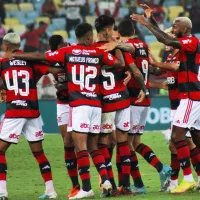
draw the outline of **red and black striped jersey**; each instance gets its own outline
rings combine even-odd
[[[181,46],[179,59],[180,63],[179,71],[178,76],[178,86],[180,95],[180,99],[184,99],[188,98],[192,100],[199,101],[200,99],[200,48],[200,44],[199,39],[191,35],[181,38],[177,38],[180,42]]]
[[[49,67],[45,65],[37,65],[32,62],[23,60],[15,59],[9,59],[11,60],[5,58],[0,61],[0,75],[2,78],[5,86],[7,98],[6,99],[6,109],[5,118],[37,118],[40,114],[38,105],[38,101],[36,85],[37,81],[40,77],[48,72]]]
[[[51,62],[57,62],[66,63],[67,76],[68,84],[69,98],[70,102],[69,103],[71,107],[74,107],[83,105],[87,105],[92,106],[101,107],[100,79],[100,69],[102,65],[107,65],[112,66],[115,62],[116,58],[112,56],[112,55],[94,47],[81,45],[82,44],[76,44],[78,45],[62,48],[52,53],[46,53],[47,59]]]
[[[123,83],[124,82],[126,69],[124,68],[119,68],[105,69],[105,67],[104,66],[101,70],[101,84],[102,104],[102,112],[111,112],[119,110],[124,109],[130,106],[130,99],[129,94],[127,88]],[[92,45],[95,47],[99,47],[103,45],[108,42],[101,41],[103,42],[97,42]],[[124,58],[125,57],[127,53],[123,53],[125,54]],[[113,54],[113,52],[110,53]]]
[[[133,38],[135,39],[130,39],[125,42],[131,44],[135,47],[135,51],[133,55],[132,55],[135,61],[136,66],[137,66],[143,75],[144,77],[146,88],[147,90],[145,99],[140,103],[135,103],[140,92],[141,88],[140,86],[134,77],[132,77],[132,78],[128,84],[128,88],[131,100],[131,105],[140,106],[149,106],[151,105],[151,101],[149,91],[149,56],[148,47],[146,43],[145,43],[141,40],[137,38]]]
[[[171,107],[171,109],[177,109],[178,105],[179,107],[180,101],[180,100],[178,88],[178,71],[167,71],[167,78],[168,84],[169,96]],[[175,55],[169,54],[169,56],[167,58],[165,62],[168,63],[180,63],[179,60],[179,53],[178,51]]]

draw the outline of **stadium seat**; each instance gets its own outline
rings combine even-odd
[[[170,6],[169,9],[169,20],[172,21],[177,17],[178,17],[179,14],[184,11],[184,8],[181,6]]]
[[[96,17],[94,16],[86,16],[86,22],[90,24],[94,27]]]
[[[36,23],[38,23],[42,21],[48,24],[50,23],[50,18],[48,17],[37,17],[36,19]]]
[[[19,9],[18,10],[18,5],[16,4],[10,3],[12,4],[4,4],[4,9],[5,7],[6,12],[13,11],[18,11]]]
[[[156,42],[151,42],[149,45],[150,50],[153,56],[155,56],[156,60],[161,61],[161,59],[159,55],[161,50],[165,47],[164,46],[162,43],[155,41]]]
[[[34,9],[34,7],[32,3],[20,3],[19,6],[20,10],[26,12],[35,10]]]
[[[118,17],[121,18],[123,18],[129,14],[129,9],[127,8],[120,8],[119,11]]]
[[[26,27],[24,25],[20,24],[19,25],[15,25],[13,28],[14,32],[18,33],[19,35],[23,34],[26,30]]]
[[[62,0],[53,0],[57,10],[64,10],[65,9],[64,6],[62,7],[59,6],[59,4],[62,4]]]
[[[52,18],[52,23],[55,30],[65,30],[66,28],[66,19],[64,18],[54,18],[53,20]]]
[[[20,24],[19,19],[15,18],[6,18],[5,21],[5,25],[10,26],[16,25]]]
[[[166,0],[168,1],[164,1],[164,6],[166,6],[166,7],[179,5],[179,0]]]
[[[157,41],[156,37],[153,35],[147,35],[143,38],[145,38],[145,42],[149,45],[150,43],[155,42]]]
[[[89,3],[90,7],[90,13],[91,15],[95,15],[95,5],[94,1],[90,1]]]
[[[37,15],[36,11],[30,11],[26,13],[26,17],[29,19],[31,19],[35,20],[38,15]]]
[[[200,33],[195,33],[194,35],[200,40]]]
[[[64,39],[68,38],[68,35],[66,31],[64,30],[56,30],[58,31],[54,31],[53,34],[54,35],[61,35]]]

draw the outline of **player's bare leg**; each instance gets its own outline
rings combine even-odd
[[[91,156],[94,164],[98,172],[101,177],[102,185],[102,197],[107,197],[111,194],[112,188],[112,186],[109,180],[108,175],[107,169],[106,166],[104,157],[101,152],[98,148],[99,135],[97,134],[91,134],[91,132],[88,136],[88,149]]]
[[[57,195],[54,188],[53,181],[52,177],[51,166],[47,158],[44,153],[42,143],[42,141],[38,141],[36,142],[29,142],[29,145],[31,150],[33,154],[33,155],[37,161],[39,166],[42,177],[45,183],[46,188],[45,190],[45,194],[38,198],[43,199],[56,199],[57,197]]]
[[[12,143],[10,143],[0,140],[0,200],[7,200],[8,196],[7,185],[7,164],[5,154],[7,150],[11,144]]]
[[[134,136],[135,138],[134,134],[129,133],[128,138],[128,144],[130,149],[131,155],[131,175],[134,182],[134,185],[131,186],[131,189],[133,193],[140,194],[146,194],[146,190],[143,183],[140,172],[139,168],[138,159],[135,151],[134,144]]]
[[[67,132],[67,124],[59,126],[61,134],[63,139],[64,145],[64,157],[67,170],[67,171],[72,183],[72,188],[70,191],[70,195],[69,193],[68,198],[72,197],[70,196],[74,196],[79,192],[80,188],[80,185],[78,179],[78,178],[77,159],[74,147],[74,145],[72,137],[72,132]]]
[[[145,144],[141,142],[141,134],[137,133],[139,134],[136,133],[134,139],[134,146],[137,152],[151,165],[156,169],[160,176],[161,188],[161,192],[164,185],[164,183],[170,179],[171,172],[171,168],[169,166],[165,166],[158,158],[150,147]]]

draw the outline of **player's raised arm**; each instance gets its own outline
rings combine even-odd
[[[168,34],[164,32],[157,27],[148,22],[143,15],[134,14],[130,16],[132,17],[131,18],[135,21],[136,21],[142,25],[145,26],[155,35],[159,42],[160,42],[166,45],[172,46],[179,49],[181,48],[181,45],[179,40],[175,38],[171,38]]]

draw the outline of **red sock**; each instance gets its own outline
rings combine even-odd
[[[114,190],[116,189],[116,185],[114,179],[114,174],[112,168],[112,164],[110,155],[108,150],[108,146],[104,144],[100,144],[98,145],[100,152],[101,150],[101,154],[104,156],[106,168],[107,169],[108,177],[111,183]]]
[[[116,156],[116,163],[118,175],[118,186],[121,187],[123,182],[123,177],[121,165],[119,152],[117,148],[116,151],[117,149]]]
[[[142,143],[136,148],[136,151],[151,165],[155,168],[156,168],[158,172],[161,172],[163,168],[163,165],[157,157],[153,151],[150,147]]]
[[[98,172],[101,177],[102,183],[104,183],[107,179],[108,181],[108,174],[107,172],[104,158],[99,150],[94,150],[96,151],[91,152],[91,156],[94,164]]]
[[[200,152],[198,148],[197,147],[195,148],[194,149],[190,151],[190,156],[192,164],[198,176],[200,176]]]
[[[7,164],[5,154],[4,152],[0,152],[0,179],[1,181],[5,181],[8,179],[6,178],[7,172]]]
[[[131,170],[131,159],[130,150],[128,144],[128,142],[121,142],[123,143],[119,143],[118,142],[117,147],[119,151],[121,165],[123,176],[123,186],[127,187],[130,186],[130,179],[129,181]]]
[[[79,174],[82,181],[82,187],[84,191],[88,191],[91,190],[90,175],[90,162],[88,152],[87,150],[83,150],[77,153],[77,161]]]
[[[179,173],[180,169],[180,162],[179,162],[177,154],[171,154],[171,165],[170,165],[172,169],[171,178],[171,180],[177,180],[178,178]]]
[[[134,181],[134,183],[135,187],[140,188],[144,186],[143,182],[141,178],[141,175],[139,169],[138,163],[138,159],[136,154],[135,151],[131,151],[131,175]]]
[[[64,153],[66,166],[68,173],[68,174],[72,182],[73,186],[74,187],[78,185],[79,185],[78,178],[77,161],[76,154],[74,150],[74,147],[72,147],[66,148],[65,146],[65,155]]]
[[[43,151],[39,152],[33,152],[33,154],[37,161],[39,165],[40,171],[44,181],[45,182],[52,180],[52,176],[51,167],[49,162]]]
[[[180,163],[181,168],[182,168],[184,176],[185,175],[190,175],[192,172],[190,162],[190,151],[188,147],[187,142],[184,140],[180,141],[179,141],[175,143],[175,146],[177,151],[178,159]]]

